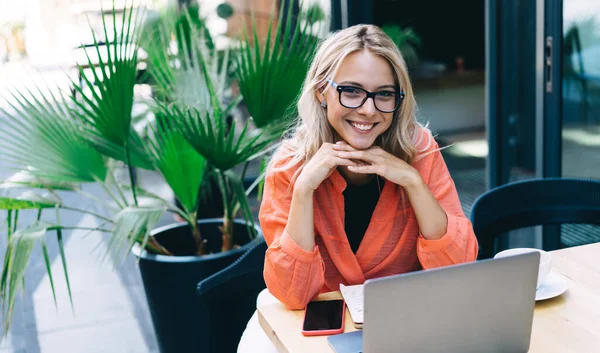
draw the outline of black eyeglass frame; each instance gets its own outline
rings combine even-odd
[[[327,80],[338,93],[339,99],[340,104],[346,108],[351,109],[357,109],[364,105],[367,100],[372,97],[375,108],[379,111],[385,113],[391,113],[396,111],[399,107],[405,97],[404,91],[396,89],[394,92],[397,96],[395,106],[393,110],[382,110],[378,108],[375,99],[374,99],[377,94],[385,91],[370,92],[360,87],[349,85],[339,85],[331,79]],[[358,106],[354,107],[347,106],[342,103],[342,90],[350,88],[362,91],[366,93],[365,97],[361,103]]]

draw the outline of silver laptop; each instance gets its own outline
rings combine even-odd
[[[364,327],[362,331],[329,337],[329,342],[337,353],[389,353],[407,352],[484,353],[488,352],[501,353],[524,353],[529,350],[540,254],[534,252],[517,256],[482,261],[370,280],[365,281],[364,296]]]

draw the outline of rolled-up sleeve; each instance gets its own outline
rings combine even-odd
[[[264,236],[268,246],[265,258],[264,274],[265,282],[270,292],[291,310],[304,309],[306,305],[320,290],[324,284],[324,264],[317,245],[311,253],[298,246],[285,230],[291,203],[292,193],[290,185],[292,171],[268,173],[266,177],[263,198],[259,214],[259,219]]]
[[[428,269],[473,261],[477,259],[478,245],[470,220],[466,218],[462,209],[456,188],[436,143],[433,152],[427,156],[428,161],[423,161],[430,164],[430,174],[428,180],[428,185],[434,196],[447,215],[447,227],[446,232],[439,240],[429,240],[420,235],[417,244],[417,254],[423,269]]]

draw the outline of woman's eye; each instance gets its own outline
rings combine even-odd
[[[357,89],[353,87],[345,87],[343,90],[344,93],[351,94],[359,94],[362,92]]]
[[[395,93],[394,92],[386,91],[380,91],[382,92],[378,92],[377,95],[383,98],[390,98],[394,97]]]

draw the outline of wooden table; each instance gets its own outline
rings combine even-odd
[[[553,270],[564,276],[568,283],[568,291],[561,296],[537,303],[534,313],[530,352],[556,353],[583,352],[600,352],[600,243],[552,251]],[[280,352],[296,353],[305,352],[333,352],[327,341],[326,336],[304,337],[301,333],[301,329],[304,312],[287,310],[280,302],[258,306],[258,317],[261,326]],[[355,331],[348,311],[346,315],[345,332]],[[321,294],[318,299],[341,298],[339,292]]]

